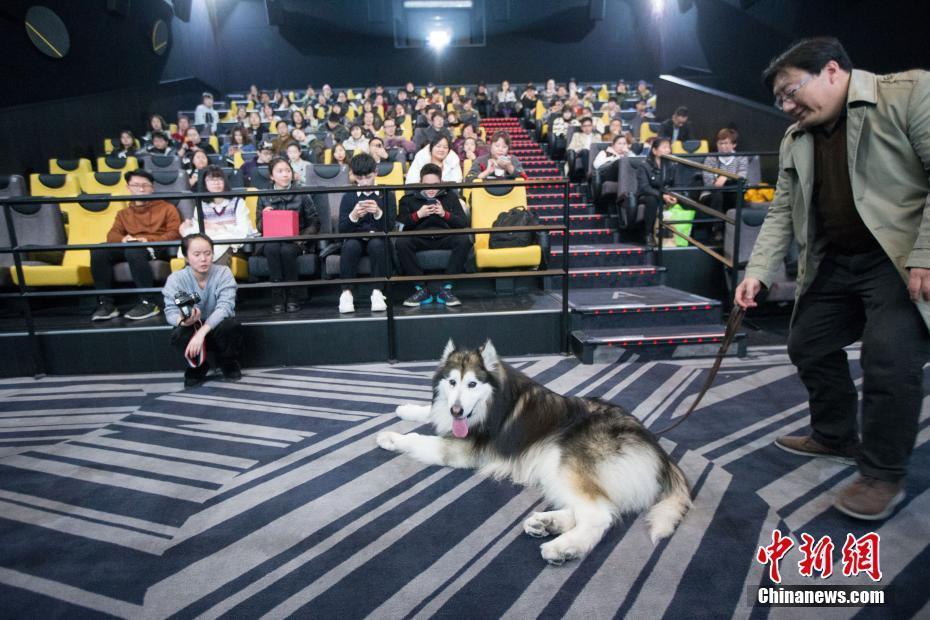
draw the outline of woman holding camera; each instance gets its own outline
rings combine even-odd
[[[164,299],[165,317],[169,324],[175,326],[170,341],[184,356],[187,362],[184,381],[185,387],[193,387],[203,382],[209,370],[206,354],[207,350],[213,351],[225,379],[233,382],[242,377],[238,359],[242,340],[240,324],[234,319],[237,284],[229,268],[213,263],[213,242],[207,235],[196,233],[183,237],[181,247],[188,264],[185,268],[170,275],[162,291]]]

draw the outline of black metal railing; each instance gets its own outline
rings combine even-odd
[[[720,187],[714,185],[686,186],[677,186],[667,187],[664,191],[675,197],[680,204],[700,212],[707,217],[687,220],[665,220],[661,204],[657,215],[659,231],[667,230],[690,243],[723,265],[727,271],[731,291],[735,291],[739,283],[739,271],[745,267],[745,261],[740,261],[741,225],[746,191],[750,189],[773,187],[765,184],[750,184],[747,178],[691,160],[699,158],[704,159],[711,156],[760,157],[778,156],[778,151],[768,151],[728,153],[712,152],[708,153],[663,155],[662,158],[701,172],[706,172],[723,177],[733,182]],[[721,221],[733,226],[733,239],[732,256],[727,258],[725,248],[723,253],[676,228],[676,225],[716,223]],[[687,196],[685,192],[693,191],[735,193],[734,218],[729,216]],[[658,261],[661,265],[662,244],[660,235],[657,245]]]
[[[295,288],[365,284],[383,284],[388,300],[392,298],[392,284],[414,281],[457,280],[538,277],[553,276],[562,278],[562,306],[560,312],[561,351],[566,354],[569,350],[569,210],[571,182],[564,178],[540,178],[528,180],[498,181],[471,183],[409,184],[384,184],[370,187],[368,191],[377,191],[385,206],[391,192],[441,188],[454,189],[525,187],[561,185],[563,197],[563,224],[508,227],[507,231],[547,233],[553,231],[562,231],[562,264],[560,269],[546,269],[547,256],[543,253],[539,268],[530,270],[485,271],[474,273],[409,276],[392,274],[392,255],[390,239],[411,236],[437,236],[500,233],[502,228],[432,229],[428,231],[400,231],[392,229],[397,217],[383,216],[384,229],[377,233],[386,238],[385,248],[387,271],[385,277],[361,277],[350,279],[318,279],[287,282],[262,282],[238,283],[238,289]],[[9,247],[0,247],[0,254],[12,254],[18,289],[14,292],[0,293],[0,299],[18,300],[22,306],[24,327],[29,339],[35,375],[44,375],[45,363],[36,328],[31,301],[35,299],[149,293],[161,292],[161,288],[139,288],[56,290],[37,290],[26,282],[22,255],[38,251],[98,250],[127,247],[127,243],[37,245],[19,245],[11,208],[18,205],[119,202],[163,200],[167,201],[194,200],[196,217],[201,231],[205,230],[201,199],[210,200],[220,197],[258,197],[279,195],[283,192],[292,195],[339,194],[358,191],[358,185],[299,187],[284,190],[231,190],[220,192],[169,192],[140,195],[86,195],[71,197],[20,197],[0,198],[0,203],[9,232]],[[374,232],[350,233],[327,232],[318,234],[283,237],[256,237],[216,240],[223,244],[258,244],[282,242],[333,240],[372,237]],[[389,362],[396,361],[396,336],[393,304],[388,302],[386,318]],[[141,247],[180,247],[180,240],[137,243]],[[328,210],[322,217],[332,217]]]

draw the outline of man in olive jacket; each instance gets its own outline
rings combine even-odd
[[[926,209],[930,190],[930,73],[917,70],[881,76],[854,69],[839,40],[828,38],[802,40],[774,60],[764,74],[776,97],[776,105],[795,119],[782,141],[776,193],[734,301],[744,308],[754,307],[761,288],[771,283],[793,237],[799,245],[798,290],[787,351],[810,395],[811,435],[781,437],[774,442],[782,449],[807,456],[856,461],[860,476],[839,493],[833,505],[847,515],[872,521],[888,517],[904,496],[904,478],[917,435],[922,396],[922,368],[930,354],[930,209]],[[857,421],[857,393],[843,348],[862,338],[863,398],[861,429]]]

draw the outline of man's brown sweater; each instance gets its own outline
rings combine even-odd
[[[107,243],[119,243],[127,235],[145,238],[149,241],[167,241],[180,239],[180,216],[176,207],[166,200],[145,201],[144,206],[130,206],[118,212],[114,223],[107,236]]]

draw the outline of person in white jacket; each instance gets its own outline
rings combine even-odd
[[[446,136],[438,135],[429,144],[418,151],[413,160],[407,173],[405,183],[411,184],[420,182],[420,172],[423,166],[429,163],[434,163],[442,168],[442,182],[449,182],[460,183],[463,178],[461,165],[459,157],[451,148],[450,142]]]
[[[195,114],[194,125],[204,125],[208,126],[210,134],[216,134],[219,117],[218,112],[213,108],[214,102],[213,95],[208,92],[204,92],[202,96],[202,102],[195,110]]]
[[[248,238],[255,234],[248,207],[241,197],[228,198],[218,197],[211,200],[202,201],[205,230],[201,231],[196,213],[192,219],[185,220],[180,227],[181,236],[203,232],[216,241]],[[228,179],[220,166],[210,165],[204,170],[204,183],[206,191],[216,193],[229,191]],[[228,266],[234,253],[240,249],[241,244],[215,245],[213,263],[220,265]]]

